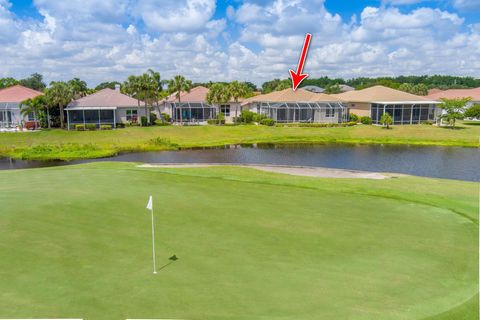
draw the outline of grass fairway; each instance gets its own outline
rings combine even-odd
[[[39,132],[4,133],[0,134],[0,154],[25,159],[60,159],[64,160],[101,157],[110,156],[122,151],[135,151],[172,150],[180,148],[218,146],[229,144],[252,143],[337,143],[394,144],[456,146],[479,147],[480,126],[460,123],[457,130],[424,125],[414,125],[396,126],[390,130],[386,130],[378,126],[358,125],[353,127],[333,128],[285,127],[271,127],[250,125],[234,126],[210,126],[180,127],[176,126],[143,128],[137,127],[106,131],[79,132],[60,130],[47,130]]]
[[[176,169],[150,169],[122,163],[93,163],[75,166],[0,172],[0,318],[59,318],[112,319],[139,318],[225,319],[425,319],[433,320],[478,319],[478,183],[410,177],[382,180],[322,179],[290,176],[233,167]],[[154,195],[159,266],[167,265],[169,255],[176,254],[180,259],[162,269],[154,276],[151,269],[150,216],[144,208],[149,194]]]

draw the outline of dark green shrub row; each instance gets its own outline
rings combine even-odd
[[[274,126],[275,125],[275,121],[272,119],[269,118],[266,118],[262,119],[259,123],[262,125],[270,126]]]
[[[211,120],[207,120],[207,123],[211,125],[223,125],[225,124],[225,120],[223,119],[209,119]]]
[[[345,123],[293,123],[281,124],[277,124],[277,126],[282,127],[316,127],[320,128],[331,127],[343,127],[354,126],[358,123],[354,122],[347,122]]]
[[[74,129],[77,131],[84,131],[86,130],[93,131],[97,129],[97,126],[98,125],[89,123],[90,124],[76,124],[74,125]],[[100,128],[101,129],[111,129],[112,127],[112,125],[108,124],[109,125],[104,124],[102,125],[101,123]]]
[[[164,122],[161,120],[157,119],[155,122],[155,125],[158,126],[169,126],[172,124],[169,122]]]

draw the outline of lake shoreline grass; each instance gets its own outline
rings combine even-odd
[[[354,127],[332,128],[278,127],[271,127],[248,125],[246,126],[205,126],[183,127],[172,126],[166,127],[128,128],[109,131],[76,132],[56,129],[29,133],[6,133],[0,134],[0,156],[29,160],[71,160],[109,157],[128,152],[168,151],[201,148],[220,148],[230,145],[275,145],[279,146],[296,144],[315,145],[329,144],[370,145],[400,145],[423,146],[479,147],[480,126],[461,125],[455,130],[422,125],[408,126],[397,126],[389,130],[374,126],[359,125]]]

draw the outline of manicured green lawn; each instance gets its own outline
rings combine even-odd
[[[6,155],[26,159],[71,159],[99,157],[112,155],[120,151],[139,151],[176,149],[180,147],[191,147],[218,146],[227,144],[254,143],[353,143],[436,145],[479,147],[480,126],[459,124],[459,129],[455,130],[424,125],[396,126],[389,131],[378,126],[359,125],[354,127],[334,128],[303,128],[271,127],[250,125],[233,127],[225,126],[177,127],[179,126],[141,128],[137,127],[108,131],[80,132],[58,130],[24,133],[0,133],[0,155]]]
[[[148,169],[122,163],[93,163],[75,166],[0,172],[0,318],[57,318],[114,319],[139,318],[229,319],[478,319],[478,183],[410,177],[381,180],[321,179],[290,176],[232,167],[177,169]],[[150,216],[144,207],[150,194],[154,197],[159,265],[165,267],[155,276],[151,269]],[[167,266],[171,254],[177,254],[179,260]]]

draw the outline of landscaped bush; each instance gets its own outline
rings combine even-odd
[[[85,130],[85,126],[82,124],[76,124],[74,127],[76,131],[83,131]]]
[[[223,119],[224,120],[216,119],[211,119],[206,121],[210,125],[223,125],[225,124],[225,120]]]
[[[269,118],[264,118],[266,119],[262,119],[260,122],[261,125],[272,126],[276,125],[274,120]]]
[[[343,127],[354,126],[358,124],[355,122],[347,122],[345,123],[296,123],[278,124],[275,126],[284,127],[313,127],[317,128],[336,127]]]
[[[247,110],[243,110],[240,114],[239,118],[239,122],[242,123],[246,124],[251,123],[254,121],[254,116],[255,118],[256,113]]]
[[[170,122],[171,118],[169,114],[166,113],[162,113],[162,116],[165,122]]]
[[[148,126],[148,120],[146,116],[141,116],[141,126]]]
[[[435,122],[428,120],[424,120],[426,121],[422,121],[421,124],[426,125],[433,125],[434,123]]]
[[[86,124],[86,129],[90,131],[93,131],[97,129],[96,124]]]
[[[371,117],[366,116],[362,116],[360,119],[360,122],[365,125],[370,125],[372,124],[372,120]]]
[[[158,119],[155,121],[155,125],[158,126],[170,126],[171,124],[170,122],[166,122],[161,120],[162,119]]]
[[[150,113],[150,125],[155,125],[156,123],[157,117],[155,113]]]
[[[262,114],[259,114],[255,113],[253,117],[253,121],[259,123],[261,123],[261,121],[267,118],[268,118],[268,117]]]
[[[112,129],[112,125],[108,124],[102,124],[104,125],[100,125],[100,130],[110,130]]]
[[[359,121],[359,116],[355,114],[349,114],[349,120],[350,122],[354,122],[358,123]]]
[[[116,127],[119,128],[125,128],[126,124],[127,123],[120,122],[122,123],[116,123]]]

